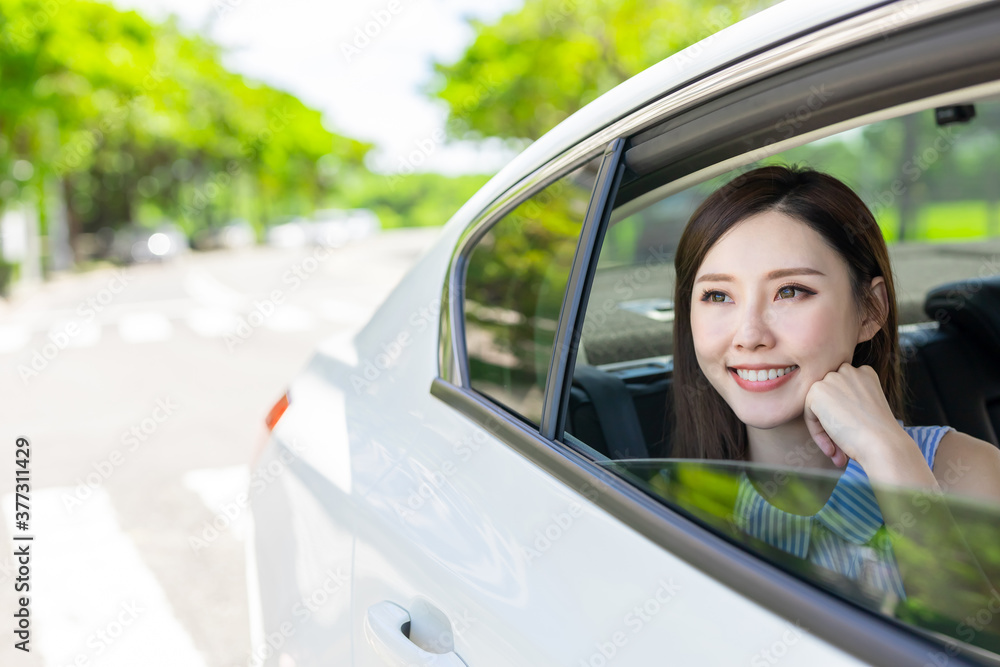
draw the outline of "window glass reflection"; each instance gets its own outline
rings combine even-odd
[[[465,301],[465,332],[471,384],[473,388],[513,410],[536,425],[540,421],[546,375],[552,354],[557,324],[578,240],[596,179],[600,158],[595,159],[531,197],[494,225],[475,247],[467,265]]]

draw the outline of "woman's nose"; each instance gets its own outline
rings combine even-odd
[[[742,310],[734,335],[733,342],[734,347],[752,350],[762,347],[766,348],[773,346],[774,342],[773,332],[770,325],[773,318],[770,310],[750,305]]]

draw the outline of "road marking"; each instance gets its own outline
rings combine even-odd
[[[94,346],[101,340],[101,327],[95,322],[91,321],[79,324],[79,333],[70,340],[69,347],[81,348]]]
[[[311,330],[315,327],[316,319],[307,311],[297,306],[289,304],[282,305],[269,317],[264,321],[264,327],[273,331],[284,332],[294,332]]]
[[[118,322],[119,334],[123,340],[130,343],[162,341],[169,339],[172,334],[173,328],[168,319],[159,312],[138,312],[122,316]]]
[[[153,574],[144,563],[135,545],[120,527],[108,493],[102,488],[95,488],[86,502],[69,512],[62,503],[62,495],[74,493],[70,487],[33,490],[31,501],[31,533],[37,537],[33,542],[17,541],[18,546],[29,545],[31,562],[31,605],[32,623],[31,648],[38,651],[45,664],[52,667],[77,664],[93,665],[97,667],[171,667],[177,665],[203,667],[205,663],[187,632],[177,619],[164,592]],[[10,534],[23,536],[10,525],[14,510],[14,494],[5,494],[1,503]]]
[[[100,341],[101,335],[101,329],[94,321],[83,322],[76,320],[66,320],[57,322],[49,329],[48,335],[50,340],[54,340],[53,335],[57,337],[63,335],[67,335],[67,347],[78,348],[85,348],[94,346]],[[70,335],[70,330],[75,326],[76,335]]]
[[[208,306],[220,306],[232,310],[242,310],[248,299],[245,295],[223,283],[209,272],[201,269],[188,271],[184,279],[184,289],[194,298],[201,303]]]
[[[16,324],[14,325],[0,325],[0,354],[13,353],[23,348],[31,338],[30,328],[24,325]]]
[[[250,507],[248,502],[250,473],[247,464],[222,468],[200,469],[187,472],[182,477],[182,484],[197,495],[213,514],[227,517],[231,523],[230,529],[234,538],[244,541],[249,533],[249,524]]]
[[[239,319],[236,314],[228,310],[220,308],[198,308],[189,312],[186,318],[187,325],[198,334],[205,337],[223,337],[234,333]]]

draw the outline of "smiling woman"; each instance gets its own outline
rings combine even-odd
[[[899,618],[926,608],[950,618],[971,617],[995,595],[995,555],[982,556],[982,515],[960,503],[1000,500],[1000,450],[949,426],[906,426],[896,293],[889,253],[877,220],[859,196],[839,179],[813,170],[772,165],[753,169],[716,188],[692,213],[676,245],[671,354],[633,362],[599,360],[600,384],[578,359],[566,441],[609,453],[608,467],[742,543],[853,598],[879,608],[896,605]],[[666,418],[674,425],[649,438],[657,422],[643,405],[663,396],[668,381]],[[583,356],[603,354],[609,346],[584,328]],[[629,432],[607,426],[641,421],[640,444],[622,444]],[[620,232],[611,227],[602,259],[614,255]],[[657,239],[646,230],[636,248]],[[633,411],[625,408],[625,395],[631,395]],[[587,421],[591,405],[597,426]],[[997,625],[980,625],[995,634]]]
[[[772,466],[788,465],[790,452],[796,453],[795,468],[841,470],[805,502],[777,494],[761,495],[748,475],[742,478],[733,516],[740,529],[782,550],[902,598],[920,587],[921,568],[896,560],[891,540],[875,539],[883,524],[895,525],[907,508],[885,490],[873,491],[870,481],[941,493],[949,467],[942,462],[971,457],[985,464],[948,487],[953,493],[997,499],[999,453],[990,444],[942,427],[903,428],[895,293],[887,249],[874,217],[859,197],[840,181],[819,172],[771,166],[749,171],[715,192],[696,210],[678,244],[674,344],[674,388],[678,454],[693,458],[731,458]],[[963,548],[957,530],[945,531],[969,567],[979,567]],[[942,509],[932,532],[955,524]],[[715,391],[696,392],[689,389],[707,381]],[[929,533],[916,539],[929,544]]]
[[[951,492],[997,500],[999,453],[990,444],[940,427],[921,441],[903,428],[895,288],[886,245],[873,215],[857,195],[837,179],[814,171],[768,166],[744,174],[712,194],[694,213],[678,245],[674,339],[674,380],[678,455],[696,458],[731,458],[772,465],[786,464],[788,452],[798,448],[805,466],[841,470],[851,462],[876,482],[941,490],[932,470],[940,442],[943,460],[957,459],[958,452],[985,465],[953,484],[943,477],[944,465],[936,469]],[[715,392],[688,391],[706,380]]]
[[[808,389],[846,361],[875,368],[881,380],[881,388],[896,417],[901,411],[894,288],[887,250],[876,223],[866,206],[849,188],[828,175],[773,166],[754,170],[721,187],[697,209],[678,245],[674,340],[674,388],[708,380],[715,390],[691,403],[692,392],[677,391],[677,443],[691,457],[745,459],[771,463],[781,460],[782,441],[801,441],[810,435],[804,418],[800,418]],[[775,378],[759,383],[759,370],[775,370]]]

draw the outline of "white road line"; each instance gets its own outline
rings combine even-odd
[[[130,343],[162,341],[169,339],[172,334],[173,328],[168,319],[159,312],[138,312],[122,316],[118,322],[119,334],[123,340]]]
[[[101,329],[94,321],[68,320],[55,322],[48,332],[49,340],[55,340],[65,335],[67,342],[67,347],[78,348],[92,347],[100,341],[101,335]]]
[[[0,354],[13,353],[23,348],[28,342],[31,336],[30,328],[25,325],[16,324],[14,325],[0,325]]]
[[[249,299],[245,295],[223,283],[209,272],[201,269],[187,271],[184,280],[184,287],[188,294],[204,305],[211,306],[218,306],[233,310],[241,310]]]
[[[79,333],[69,341],[69,347],[80,348],[94,346],[101,340],[101,327],[95,322],[91,321],[79,324]]]
[[[61,497],[73,490],[67,487],[33,491],[31,498],[31,533],[36,540],[15,545],[29,544],[31,561],[31,607],[32,621],[31,648],[37,650],[47,667],[82,664],[98,667],[172,667],[176,665],[203,667],[205,663],[187,632],[178,621],[163,590],[131,540],[120,528],[109,495],[101,488],[95,489],[90,498],[71,512],[64,507]],[[14,497],[7,493],[2,500],[4,518],[12,535],[22,535],[9,524],[14,515]]]
[[[223,337],[234,333],[239,320],[236,314],[228,310],[220,308],[196,308],[189,312],[186,318],[187,325],[198,334],[205,337]]]
[[[249,501],[249,484],[250,474],[248,465],[239,465],[222,468],[202,469],[187,472],[182,477],[182,484],[198,495],[204,504],[217,516],[225,516],[229,522],[220,520],[220,524],[228,525],[234,537],[239,540],[243,540],[249,535],[250,508]]]
[[[284,332],[290,332],[305,331],[313,329],[316,323],[315,317],[302,308],[290,304],[286,304],[279,307],[264,323],[264,327],[273,331]]]

